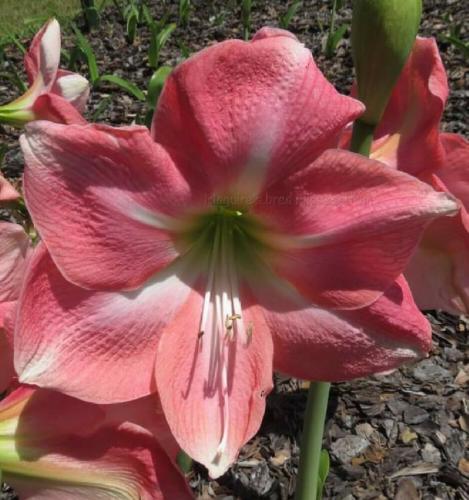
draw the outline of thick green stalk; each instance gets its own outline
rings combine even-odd
[[[307,404],[304,420],[304,425],[302,438],[299,469],[295,496],[295,500],[318,500],[319,469],[320,459],[329,392],[331,383],[327,382],[311,382],[309,388]]]
[[[354,122],[353,127],[352,137],[350,149],[353,152],[358,153],[364,156],[369,157],[373,138],[374,131],[376,126],[364,122],[359,119]]]

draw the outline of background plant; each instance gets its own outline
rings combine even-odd
[[[243,31],[243,37],[246,41],[249,39],[251,30],[251,22],[252,0],[241,0],[241,19]]]
[[[283,29],[288,29],[289,26],[292,21],[292,20],[302,6],[303,3],[302,0],[294,0],[288,8],[285,14],[280,17],[279,26]]]
[[[331,12],[331,15],[328,33],[325,43],[324,48],[324,53],[327,58],[332,58],[334,54],[338,44],[345,34],[349,25],[343,24],[336,28],[335,25],[337,11],[342,8],[343,4],[343,0],[333,0]]]
[[[178,12],[179,16],[179,22],[182,26],[187,27],[189,20],[191,5],[190,0],[179,0],[179,8]]]

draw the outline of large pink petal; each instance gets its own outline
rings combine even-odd
[[[440,219],[433,222],[427,230],[416,252],[406,269],[405,273],[410,285],[416,302],[421,309],[441,309],[454,314],[469,314],[469,237],[468,230],[469,224],[464,225],[464,217],[467,222],[467,214],[465,210],[457,217],[450,219]]]
[[[261,195],[254,210],[269,220],[282,237],[278,243],[281,255],[272,263],[275,270],[290,281],[304,295],[317,305],[341,308],[354,308],[369,305],[385,291],[403,270],[411,256],[426,226],[437,216],[456,213],[457,205],[449,195],[437,192],[426,184],[406,174],[391,169],[380,163],[355,154],[339,150],[329,150],[307,168],[279,183]],[[277,245],[274,239],[270,244]]]
[[[105,412],[98,406],[82,402],[57,393],[20,388],[0,404],[0,433],[3,444],[10,443],[14,453],[2,454],[0,461],[4,478],[23,499],[71,500],[95,498],[112,499],[158,500],[166,498],[192,498],[182,476],[160,446],[157,439],[139,427],[128,423],[109,426],[105,418]]]
[[[21,471],[12,473],[7,469],[3,469],[3,477],[19,494],[22,499],[47,500],[72,500],[98,498],[105,500],[154,500],[177,499],[185,500],[193,497],[181,473],[153,438],[128,425],[116,429],[102,429],[89,439],[73,437],[61,440],[48,447],[44,447],[46,454],[33,462],[29,453],[25,453],[20,463],[15,467]]]
[[[45,120],[57,123],[66,124],[73,124],[84,125],[88,122],[85,119],[75,107],[61,96],[50,93],[46,93],[39,96],[33,103],[32,110],[36,120]]]
[[[441,309],[454,314],[469,313],[469,216],[467,211],[469,207],[469,143],[458,134],[442,134],[441,137],[446,154],[445,164],[427,179],[439,190],[449,192],[458,198],[463,206],[458,216],[452,219],[441,219],[434,221],[426,231],[423,239],[407,268],[405,273],[413,292],[416,301],[421,309]]]
[[[268,330],[254,306],[243,311],[245,325],[253,324],[253,335],[248,343],[239,335],[235,335],[232,340],[218,336],[218,332],[205,331],[202,336],[198,333],[199,321],[202,308],[202,297],[194,292],[175,318],[168,326],[161,337],[156,364],[156,380],[164,411],[171,429],[181,447],[192,457],[206,466],[212,477],[217,477],[224,473],[231,463],[235,460],[241,446],[258,431],[265,409],[265,397],[272,385],[272,342]]]
[[[192,195],[188,186],[166,152],[154,143],[146,129],[138,126],[118,128],[91,125],[81,126],[66,126],[42,121],[29,124],[26,128],[26,134],[20,139],[26,163],[24,179],[25,198],[34,223],[45,242],[55,262],[68,280],[86,288],[103,289],[131,289],[137,287],[157,271],[172,261],[178,254],[172,239],[171,216],[187,209]]]
[[[274,368],[289,375],[309,380],[337,381],[355,378],[389,370],[397,367],[403,363],[423,357],[431,347],[431,329],[429,323],[416,307],[408,286],[403,278],[399,278],[375,303],[368,307],[351,311],[330,311],[312,306],[303,300],[294,292],[286,290],[276,295],[274,287],[261,286],[258,295],[263,306],[266,320],[274,338]]]
[[[441,134],[440,137],[444,146],[446,155],[444,166],[434,173],[444,184],[447,190],[461,201],[467,211],[469,211],[469,142],[464,138],[457,134]]]
[[[104,424],[106,414],[105,410],[97,405],[78,400],[57,392],[46,390],[38,390],[27,386],[21,385],[0,403],[0,435],[4,432],[2,425],[8,420],[17,418],[18,422],[14,429],[17,436],[24,440],[50,440],[57,436],[75,434],[84,436],[92,433]]]
[[[439,136],[439,126],[448,93],[447,76],[438,49],[435,39],[418,37],[416,42],[391,97],[379,126],[376,131],[371,157],[412,174],[417,175],[425,170],[433,170],[441,166],[444,160],[444,151]]]
[[[178,276],[177,269],[172,269],[165,275],[159,274],[140,289],[130,292],[96,292],[84,290],[66,281],[53,263],[44,246],[40,244],[32,257],[21,295],[15,333],[15,366],[21,382],[59,390],[75,397],[93,402],[108,403],[126,401],[144,396],[155,391],[153,373],[159,332],[171,319],[180,305],[185,301],[190,289]]]
[[[30,245],[30,240],[21,226],[17,224],[6,222],[0,222],[0,302],[9,301],[17,299],[22,280]]]
[[[61,42],[60,35],[60,25],[56,19],[51,19],[45,24],[35,36],[28,51],[25,56],[24,62],[30,86],[38,79],[41,79],[41,87],[45,90],[49,90],[55,81],[60,61]]]
[[[18,192],[3,175],[2,176],[0,172],[0,202],[16,200],[21,196]]]
[[[153,137],[175,155],[183,155],[193,177],[202,176],[214,188],[221,190],[241,175],[240,186],[243,195],[250,194],[249,190],[255,191],[263,184],[307,165],[325,149],[335,144],[337,133],[349,122],[362,112],[363,108],[358,101],[338,94],[315,65],[310,52],[290,32],[264,27],[248,42],[229,40],[207,48],[178,66],[169,77],[159,100],[152,127]]]
[[[123,422],[129,422],[137,425],[145,429],[158,438],[158,442],[172,460],[176,461],[180,448],[171,432],[162,408],[160,398],[156,392],[151,395],[128,402],[123,403],[100,405],[106,414],[106,425],[118,425]]]

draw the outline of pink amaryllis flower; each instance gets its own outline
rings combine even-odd
[[[145,429],[129,421],[113,422],[108,414],[116,413],[114,409],[101,407],[46,390],[36,390],[23,386],[17,389],[0,403],[0,468],[3,480],[12,486],[21,499],[65,499],[69,500],[94,498],[114,500],[141,500],[188,499],[193,498],[183,477],[160,443],[158,435],[154,436]],[[127,411],[123,407],[118,414],[125,417]],[[167,433],[163,427],[159,427],[160,432]]]
[[[239,449],[259,428],[275,369],[306,379],[341,380],[386,370],[425,354],[430,346],[430,327],[414,305],[406,284],[399,276],[410,257],[425,226],[436,217],[458,210],[452,198],[409,176],[358,155],[333,149],[341,129],[363,111],[360,102],[338,94],[315,66],[310,52],[289,33],[281,30],[263,29],[248,43],[233,39],[205,49],[180,65],[168,79],[155,114],[151,136],[144,127],[66,126],[45,122],[29,124],[21,141],[26,163],[24,183],[28,208],[45,244],[33,257],[21,296],[15,334],[16,366],[22,381],[56,389],[85,400],[106,403],[130,400],[158,390],[168,423],[183,450],[207,466],[212,476],[220,476],[235,458]]]
[[[61,47],[60,28],[58,20],[50,19],[35,36],[24,59],[25,69],[30,83],[27,92],[12,102],[0,107],[0,123],[7,123],[12,125],[21,126],[32,120],[43,119],[61,123],[84,123],[85,121],[81,114],[84,110],[89,94],[89,82],[80,75],[59,68]]]
[[[469,197],[469,142],[455,134],[440,133],[440,122],[448,94],[446,74],[435,39],[417,38],[416,42],[392,95],[382,119],[376,131],[372,149],[371,157],[381,161],[392,167],[411,174],[439,190],[449,192],[461,201],[461,212],[457,217],[437,219],[427,230],[405,273],[417,304],[423,309],[443,309],[452,313],[469,313],[469,225],[468,221]]]
[[[21,226],[17,224],[6,222],[0,222],[0,392],[4,391],[10,384],[14,376],[13,359],[13,330],[12,326],[13,316],[27,262],[27,258],[30,251],[30,239]]]

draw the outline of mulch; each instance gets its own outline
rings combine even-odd
[[[324,492],[325,499],[469,500],[469,464],[468,443],[469,421],[469,319],[431,311],[428,315],[434,330],[434,344],[431,357],[391,373],[332,385],[324,443],[331,456],[331,469]],[[276,375],[275,389],[267,400],[267,410],[261,430],[241,451],[238,461],[224,476],[215,481],[210,481],[203,467],[196,465],[187,478],[199,499],[256,499],[285,500],[293,497],[299,457],[299,442],[306,399],[306,383]],[[447,71],[451,92],[441,125],[443,130],[469,136],[467,106],[469,72],[468,62],[458,50],[442,38],[450,28],[469,20],[469,3],[455,0],[426,0],[420,34],[437,38]],[[117,9],[111,7],[106,9],[98,32],[91,34],[90,41],[95,50],[101,73],[114,73],[130,80],[145,90],[152,73],[147,64],[149,32],[142,26],[133,45],[129,45],[125,38],[125,27]],[[214,42],[242,36],[239,7],[236,1],[193,1],[194,6],[187,28],[178,27],[161,54],[161,64],[175,65],[186,51],[194,52]],[[319,67],[340,92],[347,93],[353,80],[353,73],[348,32],[338,46],[333,58],[326,59],[322,50],[329,21],[329,1],[306,0],[288,28],[312,51]],[[104,84],[93,91],[87,114],[90,120],[104,99],[108,103],[100,115],[99,121],[116,125],[139,121],[145,114],[147,106],[114,87]],[[252,16],[252,32],[265,25],[277,26],[287,7],[282,0],[255,1]],[[3,126],[0,130],[1,142],[10,147],[1,170],[10,178],[17,179],[22,172],[22,159],[17,145],[18,131]],[[155,19],[162,18],[165,9],[170,9],[169,21],[177,21],[177,1],[146,1]],[[7,49],[7,57],[0,71],[22,67],[21,56],[15,47]],[[18,94],[7,80],[0,79],[1,102],[7,102]],[[337,17],[337,25],[351,22],[350,2],[346,2]],[[64,35],[64,48],[73,47],[73,37],[68,30]],[[13,498],[5,489],[1,499]],[[463,26],[461,37],[469,37]]]

